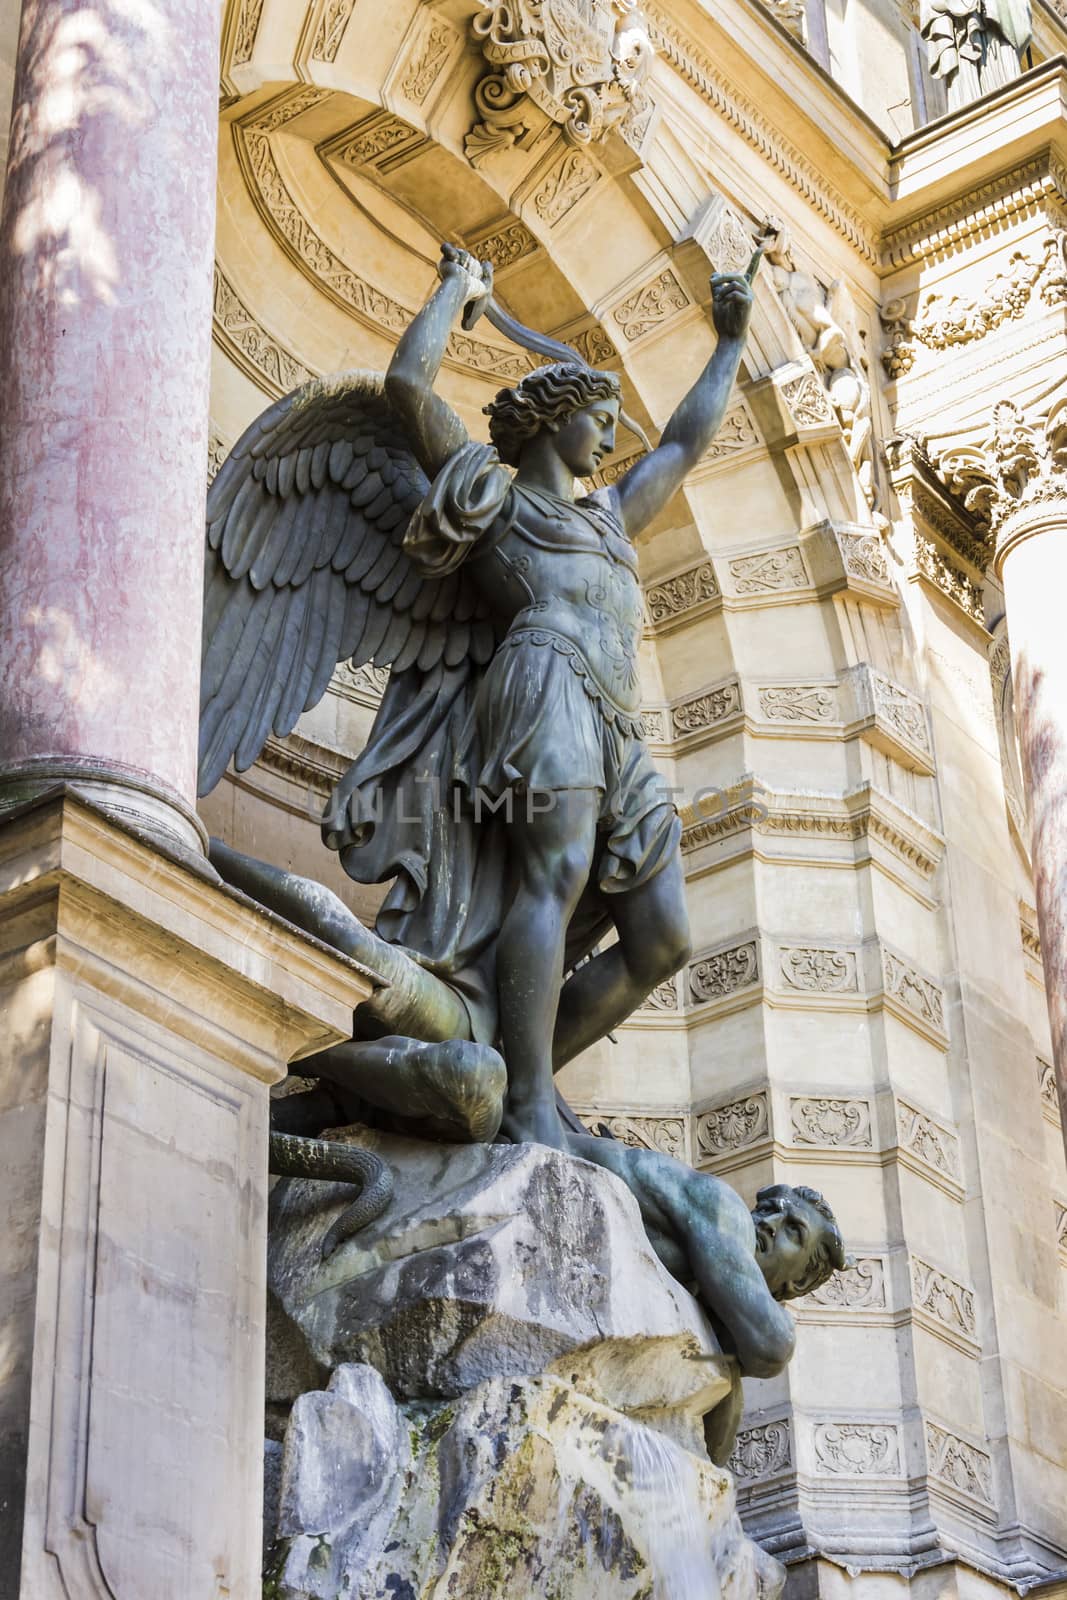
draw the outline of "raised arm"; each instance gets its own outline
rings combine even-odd
[[[460,249],[445,243],[438,269],[441,283],[400,338],[384,380],[388,400],[406,426],[415,453],[428,476],[434,478],[445,462],[469,441],[463,422],[432,389],[451,333],[465,308],[490,293],[492,285],[491,268]]]
[[[618,503],[628,535],[634,539],[665,505],[705,454],[723,419],[739,365],[751,312],[752,296],[750,276],[740,274],[715,274],[712,278],[713,320],[718,338],[715,351],[698,380],[675,411],[664,430],[659,447],[644,457],[622,478],[617,487]]]

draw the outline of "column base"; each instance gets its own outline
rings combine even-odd
[[[0,820],[0,1154],[6,1227],[0,1232],[0,1520],[0,1600],[63,1600],[68,1595],[226,1596],[259,1600],[269,1087],[285,1075],[288,1062],[350,1036],[352,1011],[370,992],[369,978],[231,890],[216,887],[67,789]]]
[[[67,786],[124,824],[138,831],[170,854],[174,854],[216,883],[219,878],[207,860],[208,834],[199,816],[180,794],[137,769],[84,757],[43,757],[5,766],[0,772],[0,817],[30,800],[38,799],[60,786]]]

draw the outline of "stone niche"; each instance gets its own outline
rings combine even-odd
[[[266,1592],[279,1600],[366,1600],[386,1594],[421,1600],[463,1596],[485,1600],[653,1600],[722,1593],[740,1600],[774,1600],[781,1592],[785,1571],[742,1533],[731,1475],[711,1465],[703,1445],[702,1416],[728,1392],[730,1366],[696,1301],[666,1272],[646,1240],[636,1202],[618,1179],[589,1163],[536,1146],[439,1146],[353,1127],[339,1136],[374,1148],[396,1173],[395,1197],[383,1216],[324,1260],[323,1233],[352,1194],[345,1186],[291,1178],[273,1190],[269,1257]]]

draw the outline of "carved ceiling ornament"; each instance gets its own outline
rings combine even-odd
[[[637,143],[651,107],[646,87],[654,51],[636,0],[507,0],[500,4],[486,0],[471,22],[473,35],[490,69],[474,90],[479,119],[465,139],[465,151],[473,166],[511,145],[527,146],[547,122],[557,125],[570,145],[580,146],[595,142],[615,128],[631,143]]]

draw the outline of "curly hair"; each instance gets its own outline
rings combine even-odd
[[[615,374],[588,368],[576,361],[546,365],[525,376],[515,387],[502,389],[483,411],[489,418],[490,438],[504,464],[517,467],[522,447],[543,429],[600,400],[621,398],[621,386]]]
[[[841,1234],[832,1210],[823,1196],[815,1189],[802,1185],[779,1184],[760,1189],[756,1197],[757,1208],[764,1199],[772,1200],[791,1195],[805,1202],[823,1221],[822,1238],[810,1257],[806,1270],[801,1279],[787,1283],[775,1294],[775,1298],[781,1300],[796,1298],[812,1291],[828,1280],[834,1272],[845,1268],[848,1262]]]

